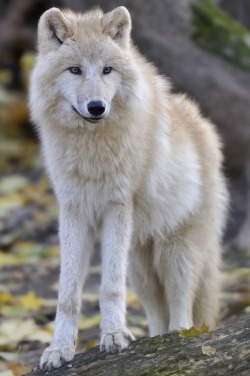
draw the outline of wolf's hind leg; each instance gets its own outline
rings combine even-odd
[[[149,243],[142,246],[138,244],[130,253],[129,268],[129,277],[132,287],[138,296],[142,303],[148,320],[149,330],[150,336],[160,335],[166,333],[168,329],[168,310],[164,294],[164,290],[153,268],[153,253],[152,244]]]
[[[199,328],[204,322],[210,327],[208,328],[212,330],[216,328],[218,318],[219,314],[219,296],[221,284],[220,277],[219,267],[215,262],[215,258],[212,259],[210,264],[209,261],[206,265],[206,270],[202,274],[202,278],[200,278],[199,287],[197,291],[194,304],[193,311],[194,327]]]
[[[179,330],[180,327],[189,328],[193,325],[193,305],[198,285],[199,278],[201,271],[201,266],[203,263],[199,250],[185,242],[176,241],[172,243],[163,242],[156,245],[154,255],[155,257],[154,262],[155,268],[159,273],[159,277],[165,289],[165,295],[168,302],[169,312],[169,330]]]

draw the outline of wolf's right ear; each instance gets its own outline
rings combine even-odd
[[[44,12],[39,21],[38,26],[38,47],[40,51],[44,52],[48,52],[52,50],[58,49],[61,44],[62,44],[66,38],[72,34],[66,18],[63,14],[59,9],[54,7]]]

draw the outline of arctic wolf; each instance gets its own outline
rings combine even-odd
[[[182,95],[172,95],[168,80],[158,75],[156,68],[139,53],[130,39],[131,21],[128,9],[119,7],[105,14],[99,8],[81,15],[53,8],[42,14],[38,28],[38,56],[31,80],[30,103],[32,118],[37,126],[47,167],[60,207],[61,274],[55,331],[52,342],[42,355],[41,364],[42,369],[52,369],[73,358],[77,336],[77,324],[80,307],[82,287],[86,277],[96,234],[101,238],[102,274],[100,293],[101,329],[100,349],[109,352],[119,351],[127,347],[134,338],[126,326],[125,315],[126,276],[128,272],[131,284],[141,300],[147,316],[151,336],[184,327],[199,326],[204,322],[214,329],[218,311],[220,248],[220,239],[225,219],[227,192],[221,170],[221,146],[213,125],[201,116],[196,105]]]

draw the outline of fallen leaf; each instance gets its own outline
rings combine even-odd
[[[217,351],[216,348],[213,347],[209,345],[205,346],[207,345],[202,345],[201,348],[203,354],[206,355],[214,355],[216,352]]]
[[[19,297],[19,300],[23,307],[27,308],[25,309],[38,310],[44,306],[44,300],[41,298],[36,297],[35,293],[32,291],[31,291],[26,294],[26,295]]]
[[[82,316],[80,317],[79,328],[81,330],[85,330],[90,329],[94,327],[99,326],[100,322],[100,315],[99,313],[90,317],[86,317]]]
[[[23,54],[20,60],[21,74],[24,86],[26,90],[29,88],[30,73],[34,65],[35,60],[35,56],[34,52],[30,52],[28,51]]]
[[[14,266],[19,265],[23,262],[23,258],[16,255],[3,252],[0,252],[0,268],[4,267],[5,266]]]
[[[0,314],[5,317],[10,318],[17,318],[17,319],[25,317],[27,314],[27,309],[23,307],[19,304],[16,305],[16,301],[13,305],[6,305],[0,306]]]
[[[188,338],[198,336],[204,333],[209,333],[209,328],[204,322],[201,327],[198,329],[192,327],[188,329],[181,327],[180,328],[180,333],[179,331],[180,336],[184,338]]]
[[[250,268],[246,268],[242,267],[240,268],[235,268],[222,273],[224,281],[241,281],[245,279],[250,278]]]
[[[48,333],[50,332],[46,329],[41,329],[37,328],[39,329],[34,330],[34,332],[30,333],[27,338],[30,341],[39,341],[46,344],[51,342],[52,338],[52,333]]]
[[[138,338],[143,337],[146,335],[146,331],[145,331],[142,329],[138,327],[133,327],[129,326],[129,329],[131,333],[132,333],[134,337]]]
[[[11,352],[2,352],[1,350],[0,354],[0,358],[9,362],[16,362],[18,360],[19,356],[19,355],[16,351],[15,353]]]
[[[97,341],[93,340],[91,340],[87,342],[85,349],[88,350],[96,346],[97,346]]]
[[[12,176],[8,176],[1,179],[0,186],[0,194],[2,194],[4,195],[19,191],[23,189],[28,183],[28,179],[21,175],[10,175]]]
[[[51,308],[57,307],[58,300],[56,299],[43,299],[43,306],[46,307],[53,307]]]
[[[14,298],[10,293],[6,292],[0,292],[0,306],[5,305],[9,305],[14,303]]]
[[[86,293],[82,294],[82,297],[83,301],[94,304],[95,303],[97,304],[99,301],[99,294],[89,293]]]
[[[128,290],[127,295],[126,303],[127,307],[129,307],[135,309],[140,309],[141,307],[141,303],[135,293],[130,290]]]
[[[11,365],[10,363],[10,368],[14,376],[21,376],[31,371],[31,368],[28,368],[21,364],[16,363],[12,363]]]
[[[35,324],[34,320],[30,319],[25,320],[17,319],[10,319],[2,321],[4,322],[0,324],[0,346],[11,344],[10,345],[16,344],[25,339],[32,333],[37,329],[37,325]]]
[[[50,334],[52,335],[54,332],[54,325],[53,327],[49,326],[45,326],[47,327],[44,327],[44,331],[45,331]]]

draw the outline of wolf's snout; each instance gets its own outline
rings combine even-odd
[[[90,103],[89,101],[87,108],[88,108],[88,112],[92,115],[97,116],[102,115],[105,111],[106,106],[104,102],[100,101],[91,101]]]

